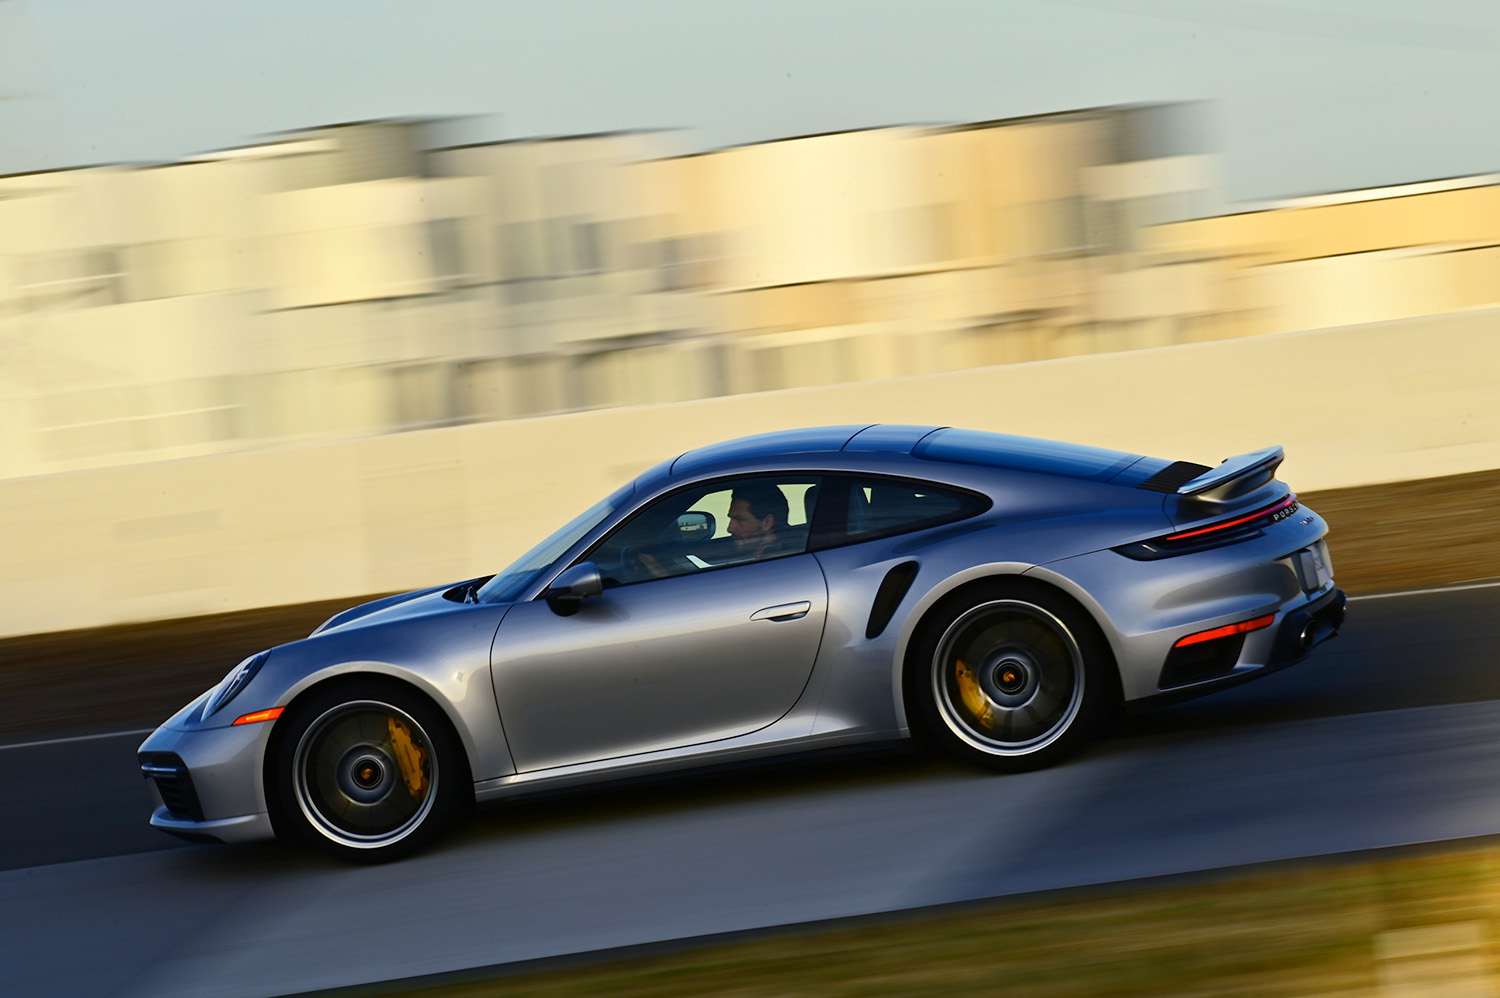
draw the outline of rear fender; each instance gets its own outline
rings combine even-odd
[[[897,724],[904,734],[910,731],[910,722],[905,702],[904,679],[905,666],[909,650],[922,624],[937,603],[956,590],[970,583],[996,577],[1019,577],[1034,565],[1023,562],[994,562],[968,568],[942,579],[924,592],[902,623],[891,666],[891,686]]]

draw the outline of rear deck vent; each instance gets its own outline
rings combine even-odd
[[[1191,462],[1179,461],[1168,466],[1155,474],[1137,486],[1139,489],[1166,494],[1174,493],[1180,486],[1213,469],[1209,467]]]

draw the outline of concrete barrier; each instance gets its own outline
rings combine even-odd
[[[1282,477],[1302,491],[1429,477],[1500,467],[1500,311],[1488,310],[1429,318],[993,367],[933,375],[507,421],[38,477],[0,481],[0,517],[6,536],[0,567],[0,636],[303,602],[424,586],[493,572],[602,494],[640,471],[689,448],[736,435],[825,423],[894,422],[946,424],[1061,439],[1212,464],[1232,454],[1279,442],[1288,449]]]

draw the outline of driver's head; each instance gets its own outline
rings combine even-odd
[[[788,515],[788,505],[785,494],[771,483],[748,483],[733,490],[729,513],[728,531],[734,538],[738,547],[756,546],[775,539],[776,527],[785,523]]]

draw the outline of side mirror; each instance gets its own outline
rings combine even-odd
[[[676,527],[681,543],[694,543],[707,540],[714,535],[714,519],[710,513],[696,511],[681,513],[676,520]]]
[[[582,562],[565,570],[541,595],[557,615],[566,616],[576,613],[583,599],[600,597],[603,593],[603,583],[598,567],[592,562]]]

